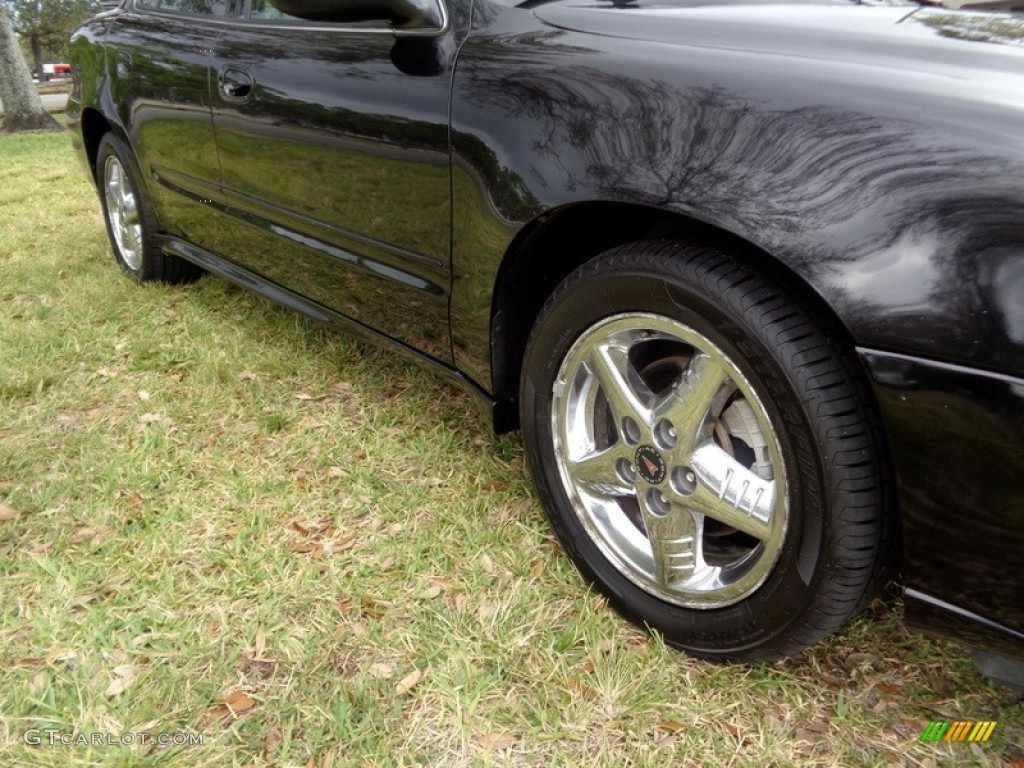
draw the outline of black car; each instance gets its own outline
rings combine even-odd
[[[763,660],[797,652],[839,628],[895,577],[903,586],[909,622],[984,647],[983,668],[1024,683],[1024,102],[1024,18],[1012,12],[950,10],[901,2],[632,0],[130,0],[82,25],[72,39],[75,88],[67,109],[74,142],[98,190],[116,259],[134,279],[186,283],[210,271],[325,322],[384,340],[443,370],[479,395],[499,432],[521,428],[532,476],[556,533],[581,572],[622,614],[690,653],[718,659]]]

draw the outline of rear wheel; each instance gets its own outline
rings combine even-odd
[[[532,333],[525,362],[521,406],[528,463],[555,530],[579,569],[630,619],[662,632],[669,643],[697,654],[717,658],[765,660],[796,652],[838,628],[879,585],[887,487],[873,410],[862,377],[849,352],[792,292],[719,250],[666,243],[639,243],[610,251],[570,275],[547,302]]]
[[[178,257],[163,253],[156,244],[153,235],[156,230],[151,212],[145,207],[138,182],[134,175],[127,146],[112,133],[107,133],[101,140],[98,148],[97,161],[100,194],[107,232],[117,260],[123,270],[138,282],[159,281],[170,283],[186,283],[196,281],[203,273],[201,268]]]

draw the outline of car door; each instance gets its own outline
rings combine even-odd
[[[107,34],[108,52],[106,65],[110,81],[111,103],[139,163],[139,175],[160,212],[160,227],[205,246],[211,239],[210,234],[218,224],[210,217],[209,202],[220,181],[220,167],[216,152],[211,111],[210,58],[226,17],[241,0],[136,0],[112,24]]]
[[[451,361],[447,316],[450,287],[450,192],[448,118],[449,86],[458,33],[450,26],[442,34],[402,37],[385,22],[311,23],[281,13],[264,0],[254,0],[243,18],[225,28],[214,54],[215,87],[213,117],[221,166],[223,200],[234,220],[215,250],[266,278],[443,361]]]

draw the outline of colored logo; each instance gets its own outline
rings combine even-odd
[[[635,461],[637,471],[644,480],[652,484],[658,484],[664,480],[666,473],[666,466],[662,457],[653,447],[645,445],[639,447],[636,452]]]
[[[920,738],[921,742],[958,741],[981,742],[988,741],[998,721],[931,721]]]

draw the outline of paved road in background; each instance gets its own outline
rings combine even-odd
[[[54,93],[52,94],[42,94],[40,98],[45,108],[51,111],[63,111],[68,99],[69,94],[65,93]]]
[[[39,95],[44,107],[51,112],[58,111],[63,111],[65,107],[68,97],[68,93],[52,93]],[[0,115],[3,115],[3,106],[0,102]]]

